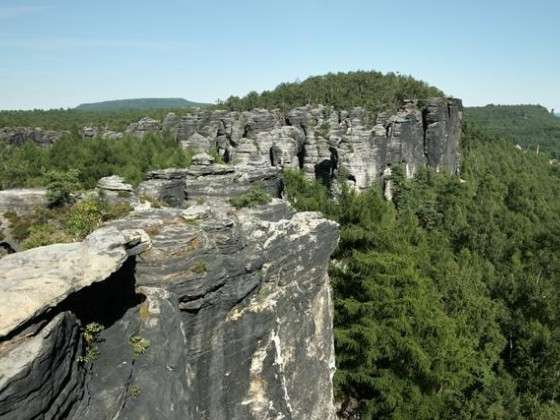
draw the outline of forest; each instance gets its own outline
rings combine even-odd
[[[335,379],[338,400],[346,403],[343,407],[353,406],[367,418],[384,419],[526,419],[560,419],[560,406],[557,401],[560,390],[560,316],[558,312],[560,279],[560,170],[541,156],[517,150],[508,142],[467,125],[464,134],[464,160],[461,178],[423,171],[409,181],[397,170],[393,175],[396,189],[393,203],[383,201],[379,187],[373,186],[367,193],[359,194],[345,189],[334,199],[318,184],[307,181],[298,173],[287,173],[288,196],[297,209],[320,211],[341,224],[341,239],[330,268],[335,300],[335,337],[337,364]]]
[[[253,91],[242,97],[232,96],[219,105],[234,110],[246,110],[254,108],[276,108],[284,110],[309,104],[320,104],[332,106],[336,109],[349,109],[356,106],[367,107],[371,112],[392,111],[397,109],[405,99],[423,99],[434,97],[444,96],[442,91],[422,81],[417,80],[411,77],[393,73],[384,73],[373,71],[357,71],[344,73],[331,73],[324,75],[310,77],[301,82],[282,83],[273,90],[259,93]]]
[[[514,143],[526,149],[543,152],[556,159],[560,158],[560,118],[542,106],[534,105],[490,105],[483,107],[471,107],[465,109],[465,118],[483,128],[490,134],[507,137]]]

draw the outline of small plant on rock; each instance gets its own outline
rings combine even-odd
[[[129,339],[129,344],[133,352],[134,359],[136,359],[143,354],[148,350],[151,344],[149,340],[144,338],[140,336],[131,336]]]
[[[139,397],[142,391],[139,385],[134,384],[129,387],[128,392],[129,396],[133,397],[131,398],[135,398]]]
[[[85,352],[83,356],[78,357],[78,362],[86,364],[87,363],[91,363],[98,358],[99,354],[100,354],[97,345],[101,341],[99,335],[104,328],[100,323],[93,322],[86,325],[82,333],[83,338],[85,343]]]
[[[191,271],[194,273],[198,274],[202,274],[207,272],[207,265],[205,261],[199,260],[200,261],[196,261],[191,268]]]

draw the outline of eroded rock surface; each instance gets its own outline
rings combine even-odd
[[[188,209],[166,208],[137,211],[94,233],[84,243],[48,246],[0,258],[0,295],[6,303],[0,315],[0,412],[1,418],[142,419],[334,419],[332,385],[334,358],[332,327],[332,302],[327,272],[328,261],[338,239],[338,226],[315,213],[297,213],[278,198],[269,204],[252,209],[235,210],[223,202],[217,207],[211,198],[203,205],[192,204]],[[98,344],[99,355],[92,363],[78,363],[86,348],[81,331],[91,321],[105,325]],[[149,243],[142,231],[151,237]]]
[[[144,118],[128,127],[126,133],[139,137],[152,133],[164,133],[173,135],[181,146],[196,153],[217,154],[227,163],[242,166],[256,166],[286,168],[300,168],[311,178],[317,178],[328,185],[336,177],[338,182],[349,182],[359,189],[366,189],[375,181],[380,181],[383,173],[389,164],[403,164],[409,177],[414,175],[420,167],[426,166],[453,174],[458,172],[460,165],[460,154],[459,147],[463,114],[462,100],[447,98],[433,98],[423,101],[405,101],[398,112],[373,114],[360,107],[344,111],[325,106],[308,106],[295,108],[285,113],[275,110],[257,109],[242,112],[219,110],[197,109],[183,115],[169,114],[162,123],[149,117]],[[93,127],[85,127],[82,131],[85,137],[100,136],[113,139],[119,138],[120,134]],[[11,143],[21,144],[20,137],[9,134],[16,129],[5,128],[0,131],[0,139],[9,137]]]
[[[301,168],[310,176],[328,183],[335,177],[353,182],[359,190],[366,188],[373,182],[379,180],[388,164],[396,163],[404,165],[408,176],[412,176],[421,166],[429,166],[439,171],[457,173],[460,162],[459,145],[463,112],[461,100],[444,98],[435,98],[424,102],[406,101],[395,115],[381,113],[375,116],[361,107],[346,111],[336,111],[326,106],[309,106],[292,109],[285,114],[272,110],[258,109],[242,112],[200,110],[180,117],[174,116],[171,128],[179,142],[185,147],[204,152],[214,151],[220,154],[226,162],[241,165],[261,165],[266,167]]]
[[[45,130],[40,128],[18,127],[6,127],[4,128],[0,128],[0,141],[6,142],[9,144],[19,146],[24,144],[27,142],[32,142],[42,146],[47,146],[56,142],[69,132],[65,131]]]
[[[130,275],[130,257],[146,250],[150,243],[146,233],[138,230],[118,230],[112,226],[97,231],[81,243],[52,245],[6,256],[0,260],[0,294],[2,301],[0,308],[0,418],[5,419],[60,419],[70,417],[86,396],[87,368],[79,362],[85,351],[82,336],[82,328],[89,322],[97,321],[108,325],[123,314],[122,308],[127,302],[127,293],[134,295],[133,279]]]

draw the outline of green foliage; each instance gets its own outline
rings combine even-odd
[[[239,195],[235,197],[230,198],[229,203],[237,209],[247,207],[253,207],[269,203],[272,199],[270,195],[266,192],[262,186],[257,185],[252,187],[248,192]]]
[[[80,188],[79,178],[79,171],[75,169],[71,169],[64,172],[57,170],[50,170],[45,174],[47,191],[47,199],[50,206],[55,207],[61,206],[69,204],[73,201],[72,193],[76,192]]]
[[[141,139],[129,136],[117,140],[97,139],[83,139],[78,135],[69,135],[47,148],[30,143],[18,147],[0,143],[0,153],[2,157],[0,164],[0,188],[29,187],[46,186],[51,181],[59,182],[54,191],[66,191],[78,188],[85,189],[93,188],[99,179],[106,176],[115,175],[123,176],[127,181],[136,184],[142,180],[146,171],[171,167],[186,167],[190,165],[192,152],[184,151],[172,137],[150,134]],[[78,177],[79,185],[74,185],[74,176]]]
[[[99,351],[97,345],[101,340],[100,339],[99,334],[103,331],[104,327],[102,325],[95,322],[93,322],[86,325],[82,333],[83,338],[85,346],[85,352],[83,356],[78,357],[78,362],[86,364],[91,363],[96,360],[99,356]]]
[[[149,340],[139,336],[131,336],[129,339],[129,344],[133,353],[134,360],[142,355],[148,350],[151,345],[151,343]]]
[[[421,81],[417,81],[410,76],[405,76],[392,73],[385,74],[373,71],[357,71],[345,73],[330,73],[326,75],[310,77],[302,82],[282,83],[273,90],[260,93],[252,92],[242,98],[232,96],[225,101],[224,105],[233,110],[246,110],[259,107],[287,109],[308,104],[317,104],[330,105],[337,109],[349,109],[356,106],[363,106],[375,112],[394,109],[401,105],[404,99],[422,99],[432,97],[443,96],[443,92]]]
[[[141,387],[138,385],[134,384],[130,386],[128,390],[128,395],[132,397],[133,398],[137,398],[141,395],[142,391]]]
[[[560,171],[544,157],[514,149],[509,141],[491,137],[468,125],[464,132],[464,160],[461,179],[422,169],[414,179],[406,179],[397,166],[392,173],[395,186],[394,203],[385,203],[377,186],[364,193],[357,194],[345,188],[332,200],[323,187],[305,179],[301,174],[288,172],[285,179],[287,195],[295,207],[301,210],[319,210],[341,225],[339,246],[333,257],[330,272],[335,300],[336,390],[339,400],[355,399],[364,418],[421,419],[447,418],[550,419],[558,417],[560,385],[556,376],[560,368],[560,316],[557,309],[560,304]]]
[[[466,120],[483,128],[487,133],[507,138],[514,144],[518,144],[534,153],[539,146],[540,151],[549,154],[554,158],[560,158],[560,118],[553,115],[544,107],[532,105],[490,105],[483,107],[465,108],[465,116]]]
[[[29,229],[26,239],[22,243],[22,249],[25,250],[55,243],[66,243],[72,241],[72,237],[59,227],[51,223],[43,223],[41,224],[32,224]]]
[[[99,227],[103,221],[103,207],[96,198],[89,198],[79,202],[70,208],[68,212],[65,224],[65,227],[69,234],[76,240],[82,239]]]
[[[13,238],[21,243],[24,250],[55,243],[65,243],[84,239],[90,233],[97,228],[105,221],[122,218],[132,210],[129,204],[123,203],[111,205],[95,196],[83,199],[72,205],[51,209],[37,208],[31,214],[19,216],[12,212],[8,212],[4,215],[10,223],[10,232]]]

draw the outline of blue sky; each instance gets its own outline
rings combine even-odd
[[[282,81],[291,81],[326,72],[371,69],[409,74],[435,85],[451,95],[462,98],[467,106],[490,103],[537,103],[560,110],[560,0],[387,1],[383,0],[284,0],[280,1],[250,0],[149,1],[113,0],[78,1],[74,0],[0,0],[0,109],[72,107],[82,102],[135,97],[184,97],[191,100],[213,102],[219,98],[272,88]]]

